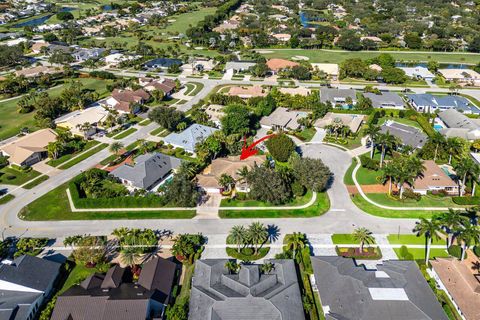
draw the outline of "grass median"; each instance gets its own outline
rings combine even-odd
[[[109,145],[105,143],[101,143],[103,144],[98,145],[95,147],[86,151],[75,158],[74,158],[68,162],[67,162],[58,168],[60,169],[67,169],[90,157],[91,156],[104,149]]]
[[[302,209],[297,209],[281,210],[279,205],[279,209],[255,210],[241,210],[241,206],[238,210],[220,210],[219,213],[220,218],[303,218],[319,216],[323,214],[329,210],[330,206],[330,202],[327,193],[317,193],[317,198],[315,202],[310,206],[306,208]]]
[[[121,132],[113,137],[114,140],[120,140],[132,134],[137,131],[137,129],[132,127],[128,129]]]

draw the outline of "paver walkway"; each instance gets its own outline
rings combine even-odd
[[[332,241],[331,236],[330,234],[307,234],[307,238],[309,241],[313,251],[313,255],[318,256],[336,256],[335,246]]]

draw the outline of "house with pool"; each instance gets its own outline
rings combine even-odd
[[[320,88],[320,100],[323,104],[328,102],[335,106],[339,105],[346,109],[350,109],[352,106],[356,105],[357,101],[356,91],[352,89],[325,88]]]

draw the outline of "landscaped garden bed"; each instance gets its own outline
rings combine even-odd
[[[367,247],[362,250],[358,247],[340,247],[336,246],[335,249],[337,253],[337,255],[348,258],[353,258],[363,260],[379,260],[382,258],[382,254],[380,248],[378,247]]]
[[[269,253],[270,249],[269,247],[265,247],[259,248],[257,254],[254,253],[254,249],[252,248],[247,247],[245,248],[241,248],[240,252],[238,252],[237,248],[229,247],[227,247],[226,250],[227,253],[230,257],[244,261],[253,261],[258,260],[263,258]]]

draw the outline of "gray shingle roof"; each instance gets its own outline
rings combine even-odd
[[[330,88],[326,88],[322,87],[320,90],[320,99],[322,103],[330,102],[334,105],[342,102],[338,100],[344,100],[349,97],[355,102],[356,100],[356,91],[352,89],[344,89]]]
[[[421,148],[427,142],[428,138],[420,129],[410,126],[398,123],[394,121],[388,120],[381,126],[380,131],[384,133],[388,132],[399,139],[403,145],[408,145],[414,148]]]
[[[469,118],[463,114],[454,109],[449,109],[439,113],[438,116],[449,128],[459,128],[473,130],[480,128],[480,124]]]
[[[40,291],[45,291],[57,277],[61,264],[51,261],[28,255],[23,255],[13,260],[12,265],[0,264],[0,280],[13,283]]]
[[[447,109],[451,108],[463,111],[463,112],[476,114],[480,113],[480,109],[471,104],[470,101],[465,98],[461,96],[449,95],[442,95],[420,94],[410,94],[406,97],[411,101],[417,106],[428,107],[443,109]]]
[[[316,285],[318,289],[323,307],[328,307],[330,312],[326,314],[326,320],[384,320],[388,319],[417,320],[444,320],[448,319],[414,261],[385,261],[377,266],[377,270],[367,270],[360,266],[356,266],[352,259],[334,256],[312,257],[312,266],[314,270]]]
[[[192,282],[192,287],[190,299],[189,320],[262,320],[266,319],[279,320],[300,320],[305,319],[295,267],[293,260],[268,260],[276,266],[270,274],[260,274],[259,265],[242,265],[239,274],[230,274],[225,267],[226,259],[209,259],[207,260],[197,260],[195,267],[195,272]]]
[[[198,124],[194,124],[179,133],[172,133],[165,137],[164,140],[166,144],[171,144],[180,147],[189,152],[194,152],[196,144],[204,141],[218,129]]]
[[[180,166],[182,160],[177,158],[160,153],[149,153],[135,158],[135,163],[133,166],[129,164],[125,164],[117,168],[111,172],[112,175],[120,179],[130,181],[136,188],[149,189],[157,184],[169,174],[173,170],[174,170]]]
[[[376,108],[400,108],[404,106],[404,102],[402,98],[397,94],[393,92],[382,92],[381,94],[369,93],[365,93],[363,94],[365,98],[369,98],[372,102],[373,107]]]

